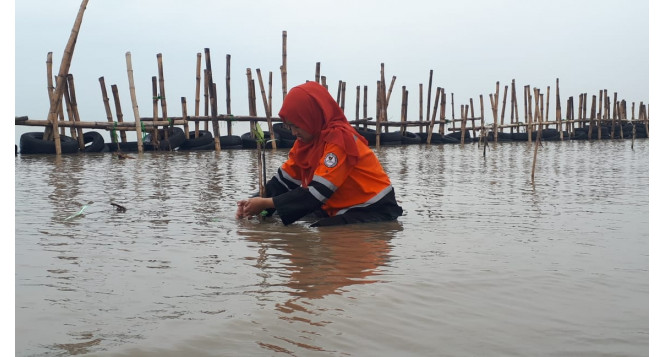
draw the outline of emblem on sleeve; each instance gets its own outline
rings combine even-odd
[[[337,156],[333,153],[328,153],[325,157],[324,162],[325,166],[329,168],[332,168],[336,166],[338,162],[338,160]]]

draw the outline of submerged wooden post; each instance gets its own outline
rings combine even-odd
[[[142,131],[141,127],[139,111],[138,106],[136,99],[135,88],[134,84],[133,71],[131,61],[131,53],[126,51],[126,58],[128,78],[130,90],[130,93],[135,121],[136,129],[137,142],[138,152],[141,153],[143,152]]]

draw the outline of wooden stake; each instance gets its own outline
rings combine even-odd
[[[194,115],[198,117],[200,114],[200,103],[201,81],[201,66],[202,54],[198,51],[196,62],[196,79],[195,98],[195,102]],[[197,138],[199,137],[199,122],[195,120],[194,127],[195,125],[194,132],[194,137]]]
[[[277,144],[275,138],[271,117],[271,113],[270,106],[268,102],[264,87],[260,69],[256,69],[256,71],[259,83],[262,98],[266,115],[269,133],[270,133],[270,137],[271,143],[273,150],[277,150]]]
[[[77,103],[75,91],[74,78],[72,74],[68,74],[67,79],[67,83],[69,95],[71,101],[72,107],[72,111],[74,115],[74,121],[80,122],[80,118],[77,106]],[[85,145],[83,137],[83,133],[82,128],[77,128],[76,131],[77,135],[76,136],[78,140],[80,150],[83,151],[85,150]]]
[[[211,114],[212,115],[213,133],[215,145],[215,151],[219,152],[221,149],[219,137],[220,136],[219,125],[217,114],[217,97],[212,75],[211,61],[209,47],[204,49],[206,64],[206,69],[207,73],[206,82],[207,82],[210,100]]]
[[[122,123],[123,121],[123,115],[120,103],[120,100],[118,92],[117,85],[112,85],[111,87],[115,105],[116,115],[118,123]],[[120,135],[122,143],[126,143],[127,141],[126,135],[126,131],[120,131]]]
[[[430,113],[431,100],[432,80],[433,74],[433,70],[430,70],[429,77],[428,87],[427,104],[426,120],[429,121],[431,120]]]
[[[230,83],[231,79],[230,75],[231,69],[231,55],[227,53],[226,58],[226,75],[225,79],[226,87],[226,113],[231,116],[231,85]],[[227,133],[229,136],[232,135],[232,122],[227,120]],[[270,97],[271,99],[271,94]]]
[[[126,58],[128,78],[131,98],[134,116],[136,128],[137,144],[139,153],[143,153],[142,132],[140,122],[140,118],[138,106],[136,99],[135,88],[134,84],[133,71],[131,61],[131,53],[126,51]]]
[[[62,151],[58,130],[58,115],[60,110],[61,102],[64,90],[64,83],[68,74],[78,34],[82,21],[83,16],[88,0],[83,0],[81,4],[76,18],[67,44],[64,51],[56,83],[56,87],[54,93],[51,97],[50,107],[47,119],[51,125],[46,127],[43,136],[43,140],[55,140],[55,150],[57,155],[61,155]]]
[[[282,78],[282,83],[283,99],[285,99],[287,92],[287,36],[287,31],[282,31],[282,64],[281,68]]]
[[[435,123],[436,113],[440,96],[441,96],[442,88],[438,87],[437,86],[433,110],[433,112],[430,118],[428,127],[427,128],[427,139],[426,141],[427,145],[430,145],[433,132],[433,128]]]

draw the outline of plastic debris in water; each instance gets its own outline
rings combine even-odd
[[[82,215],[85,210],[88,206],[89,205],[84,205],[81,209],[81,210],[74,214],[69,216],[70,217],[65,218],[65,221],[67,221],[74,218],[79,216]]]

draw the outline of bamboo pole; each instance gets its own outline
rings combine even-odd
[[[400,120],[401,124],[406,122],[406,117],[405,119],[406,113],[406,101],[407,103],[406,94],[406,86],[402,86],[402,98],[401,107]],[[401,135],[405,135],[406,128],[403,124],[400,128]]]
[[[436,94],[434,102],[433,112],[429,120],[429,124],[427,127],[427,137],[426,144],[429,145],[431,144],[431,140],[433,132],[433,128],[435,123],[435,119],[438,106],[438,103],[441,96],[442,88],[438,87],[437,86],[436,93]]]
[[[427,105],[426,120],[429,121],[431,120],[430,114],[431,98],[432,84],[433,70],[430,70],[429,77],[428,88],[427,101]]]
[[[231,79],[230,75],[231,71],[231,55],[227,53],[226,58],[226,71],[225,75],[226,93],[226,113],[231,116],[231,85],[230,83]],[[232,122],[227,120],[227,135],[232,136]],[[271,76],[270,78],[270,88],[271,86]],[[271,94],[270,97],[271,98]]]
[[[419,85],[419,121],[422,122],[423,122],[423,85],[421,82]],[[422,132],[422,128],[420,126],[420,132]]]
[[[208,78],[207,69],[203,69],[203,77],[204,99],[204,116],[209,117],[210,113],[209,107],[210,109],[209,89]],[[210,122],[206,121],[205,122],[204,130],[209,130],[209,123]]]
[[[106,88],[104,76],[98,78],[101,86],[102,96],[106,113],[108,123],[113,123],[113,117],[110,106],[110,100],[109,100]],[[112,129],[111,138],[111,142],[116,144],[118,151],[119,149],[119,143],[117,137],[118,136],[114,134],[116,129]]]
[[[316,62],[315,73],[315,81],[320,84],[320,62]]]
[[[113,122],[113,117],[110,106],[110,100],[109,100],[106,88],[104,76],[100,77],[99,76],[100,88],[101,86],[102,97],[106,114],[108,122],[111,123]]]
[[[452,118],[452,130],[454,131],[456,130],[455,123],[456,123],[455,119],[454,102],[454,93],[451,93],[451,100]]]
[[[287,31],[282,31],[282,64],[281,69],[282,79],[282,83],[283,99],[285,99],[287,92],[287,36]]]
[[[131,53],[126,51],[126,58],[128,78],[130,90],[130,93],[132,104],[135,121],[137,141],[138,152],[141,153],[143,152],[142,133],[140,119],[138,104],[137,105],[135,90],[132,65],[131,62]]]
[[[355,119],[358,120],[359,120],[360,102],[361,98],[360,97],[360,85],[356,86],[356,98],[355,115]],[[356,126],[357,128],[357,125]]]
[[[504,88],[503,103],[501,113],[501,120],[500,118],[501,125],[500,132],[503,132],[502,127],[504,124],[505,113],[508,90],[509,86],[506,85]]]
[[[464,145],[467,121],[468,111],[469,106],[467,105],[464,106],[462,103],[461,108],[462,119],[461,128],[461,136],[460,141],[462,146]]]
[[[65,82],[65,89],[63,94],[64,96],[64,102],[66,109],[67,117],[70,122],[75,122],[73,110],[73,106],[70,98],[68,82]],[[75,127],[71,125],[70,130],[70,135],[73,139],[77,138]],[[66,135],[65,131],[65,127],[61,125],[63,123],[60,123],[61,135],[63,136]],[[64,111],[60,120],[64,121]],[[79,145],[80,147],[80,142]]]
[[[158,52],[157,57],[158,66],[159,86],[159,92],[160,90],[159,96],[162,112],[162,118],[164,121],[168,121],[167,107],[164,78],[163,67],[162,54]],[[168,130],[164,130],[164,138],[167,139],[168,137]]]
[[[518,104],[516,92],[516,86],[514,78],[512,81],[512,91],[513,113],[514,115],[512,124],[515,124],[519,122],[518,113]],[[511,134],[513,134],[513,127],[511,127],[510,130]],[[518,132],[518,128],[517,126],[517,130]]]
[[[159,105],[158,82],[157,76],[151,76],[152,82],[153,106],[153,110],[152,121],[153,123],[152,135],[151,135],[154,148],[160,148],[160,143],[158,127],[154,123],[159,120],[159,110],[158,112]]]
[[[495,98],[493,93],[490,93],[489,96],[490,97],[491,111],[494,119],[493,128],[494,142],[497,142],[497,136],[498,138],[497,131],[498,126],[497,121],[497,117],[496,98]],[[482,125],[483,127],[483,122]]]
[[[473,100],[471,97],[469,100],[470,104],[470,108],[471,118],[473,118],[471,121],[472,135],[474,140],[476,138],[475,123],[474,117],[475,119],[474,110]]]
[[[363,88],[363,118],[367,118],[367,113],[368,113],[367,109],[368,95],[368,86],[364,85]],[[364,128],[365,130],[367,127],[365,121]]]
[[[64,51],[56,83],[55,89],[51,98],[49,111],[47,119],[52,125],[46,127],[43,136],[43,140],[49,140],[53,139],[55,143],[55,150],[57,155],[61,155],[62,151],[61,146],[58,129],[58,117],[64,90],[64,83],[68,74],[76,43],[83,16],[88,0],[82,0],[78,13],[76,18],[67,44]]]
[[[113,85],[111,86],[113,97],[114,97],[114,101],[116,112],[117,121],[120,123],[124,122],[123,121],[123,115],[120,103],[120,100],[118,92],[117,85]],[[126,133],[123,131],[120,132],[121,140],[123,143],[127,142]]]
[[[47,57],[46,63],[47,69],[47,89],[49,102],[52,100],[52,96],[55,91],[55,89],[53,83],[52,62],[52,52],[48,52]]]
[[[199,117],[200,113],[200,103],[201,81],[201,66],[202,54],[198,51],[196,58],[196,71],[195,76],[196,80],[195,95],[195,100],[194,115]],[[199,122],[195,122],[194,127],[194,137],[197,138],[199,137]]]
[[[80,118],[77,106],[77,103],[75,91],[74,78],[72,74],[68,74],[67,79],[67,87],[72,106],[72,109],[74,121],[80,122]],[[77,128],[76,132],[80,150],[83,151],[85,150],[85,145],[83,137],[83,132],[81,128]]]
[[[533,123],[532,108],[532,96],[530,92],[530,85],[526,85],[524,88],[524,103],[528,103],[524,105],[525,111],[524,116],[525,114],[525,118],[523,119],[527,121],[527,125],[526,130],[528,138],[528,142],[532,142]]]
[[[617,118],[618,109],[617,92],[614,92],[613,109],[613,114],[611,120],[612,118],[610,137],[612,139],[614,139],[616,122]]]
[[[189,129],[188,124],[186,119],[188,115],[187,112],[187,108],[186,99],[185,97],[181,97],[182,117],[185,122],[184,127],[185,139],[188,140],[190,139],[189,134]]]
[[[269,105],[264,87],[261,72],[257,67],[256,71],[259,83],[259,85],[266,115],[268,127],[271,143],[273,150],[277,150],[277,144],[275,138],[271,117],[271,110]]]
[[[218,153],[221,149],[219,137],[220,136],[219,123],[217,117],[217,97],[212,75],[211,61],[209,48],[205,48],[204,51],[205,55],[206,67],[206,82],[207,82],[210,101],[210,105],[212,117],[213,133],[215,145],[215,149]]]
[[[486,129],[484,125],[484,112],[483,95],[479,94],[480,104],[480,108],[481,128],[482,132],[480,141],[483,141],[484,143],[483,153],[483,157],[486,157],[486,148],[488,144],[487,137]],[[498,132],[494,131],[494,137],[498,138],[497,137],[497,133]]]
[[[446,94],[444,88],[442,88],[441,91],[441,109],[440,113],[439,134],[443,135],[444,131],[446,122],[445,116],[446,117],[445,113],[446,111]]]
[[[342,82],[341,83],[341,105],[340,105],[342,112],[345,112],[345,106],[346,88],[346,82],[344,81]]]

